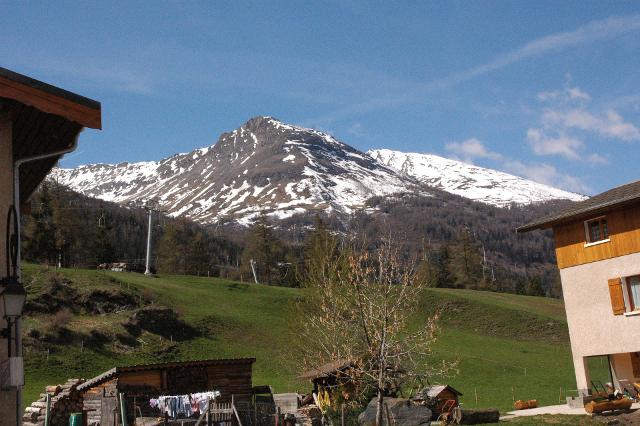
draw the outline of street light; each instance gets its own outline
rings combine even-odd
[[[8,355],[11,356],[11,333],[14,320],[22,315],[23,310],[26,299],[26,292],[23,286],[18,281],[16,277],[8,277],[1,280],[0,304],[3,306],[4,316],[7,322],[6,328],[2,332],[2,337],[8,338]]]
[[[9,277],[2,280],[2,291],[0,294],[0,300],[4,309],[4,317],[8,319],[14,319],[21,316],[22,314],[26,299],[27,294],[23,286],[19,283],[15,277]]]

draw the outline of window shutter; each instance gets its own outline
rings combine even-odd
[[[630,352],[632,367],[634,377],[640,377],[640,352],[632,352],[631,354]]]
[[[624,313],[626,309],[625,308],[624,297],[623,292],[622,283],[620,278],[608,279],[609,291],[611,300],[612,308],[614,315],[620,315]]]

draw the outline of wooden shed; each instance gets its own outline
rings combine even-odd
[[[179,395],[216,390],[221,393],[220,401],[228,401],[232,398],[239,404],[250,404],[252,397],[252,368],[255,358],[241,358],[239,359],[225,359],[175,362],[119,367],[113,368],[96,377],[85,382],[78,387],[83,399],[84,410],[88,410],[88,424],[112,425],[114,420],[114,408],[117,404],[117,393],[123,393],[126,399],[128,415],[133,417],[134,405],[138,405],[144,415],[157,415],[149,405],[149,399],[164,395]]]
[[[445,403],[450,400],[455,401],[455,406],[457,406],[459,402],[459,398],[463,394],[449,385],[436,385],[434,386],[429,386],[421,390],[413,399],[414,402],[428,406],[432,411],[434,418],[435,418],[442,412],[442,408]]]
[[[344,399],[348,400],[352,398],[357,390],[352,378],[356,361],[345,359],[339,359],[305,372],[299,376],[302,379],[309,379],[313,384],[313,393],[317,394],[320,391],[327,391],[332,399],[338,391]]]

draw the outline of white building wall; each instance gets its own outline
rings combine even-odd
[[[613,315],[607,280],[613,278],[640,275],[640,252],[628,255],[576,266],[560,270],[562,285],[578,389],[589,389],[589,377],[584,366],[585,362],[584,357],[615,354],[622,354],[628,359],[628,352],[640,352],[640,315]],[[619,379],[625,378],[627,368],[616,364],[616,373]],[[614,362],[623,360],[623,355],[614,358]]]

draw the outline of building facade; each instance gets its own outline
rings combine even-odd
[[[75,149],[79,135],[84,127],[101,128],[101,107],[99,103],[0,67],[0,300],[4,300],[10,282],[14,288],[20,281],[19,214],[22,206],[63,154]],[[23,379],[22,371],[21,316],[8,315],[0,302],[0,392],[0,426],[14,426],[21,423],[21,383]]]
[[[571,344],[577,387],[581,394],[586,395],[591,387],[587,359],[596,356],[607,356],[610,364],[611,379],[618,390],[632,389],[635,382],[640,382],[640,180],[611,190],[576,204],[563,212],[519,228],[518,232],[551,228],[555,239],[557,263],[559,267]]]

